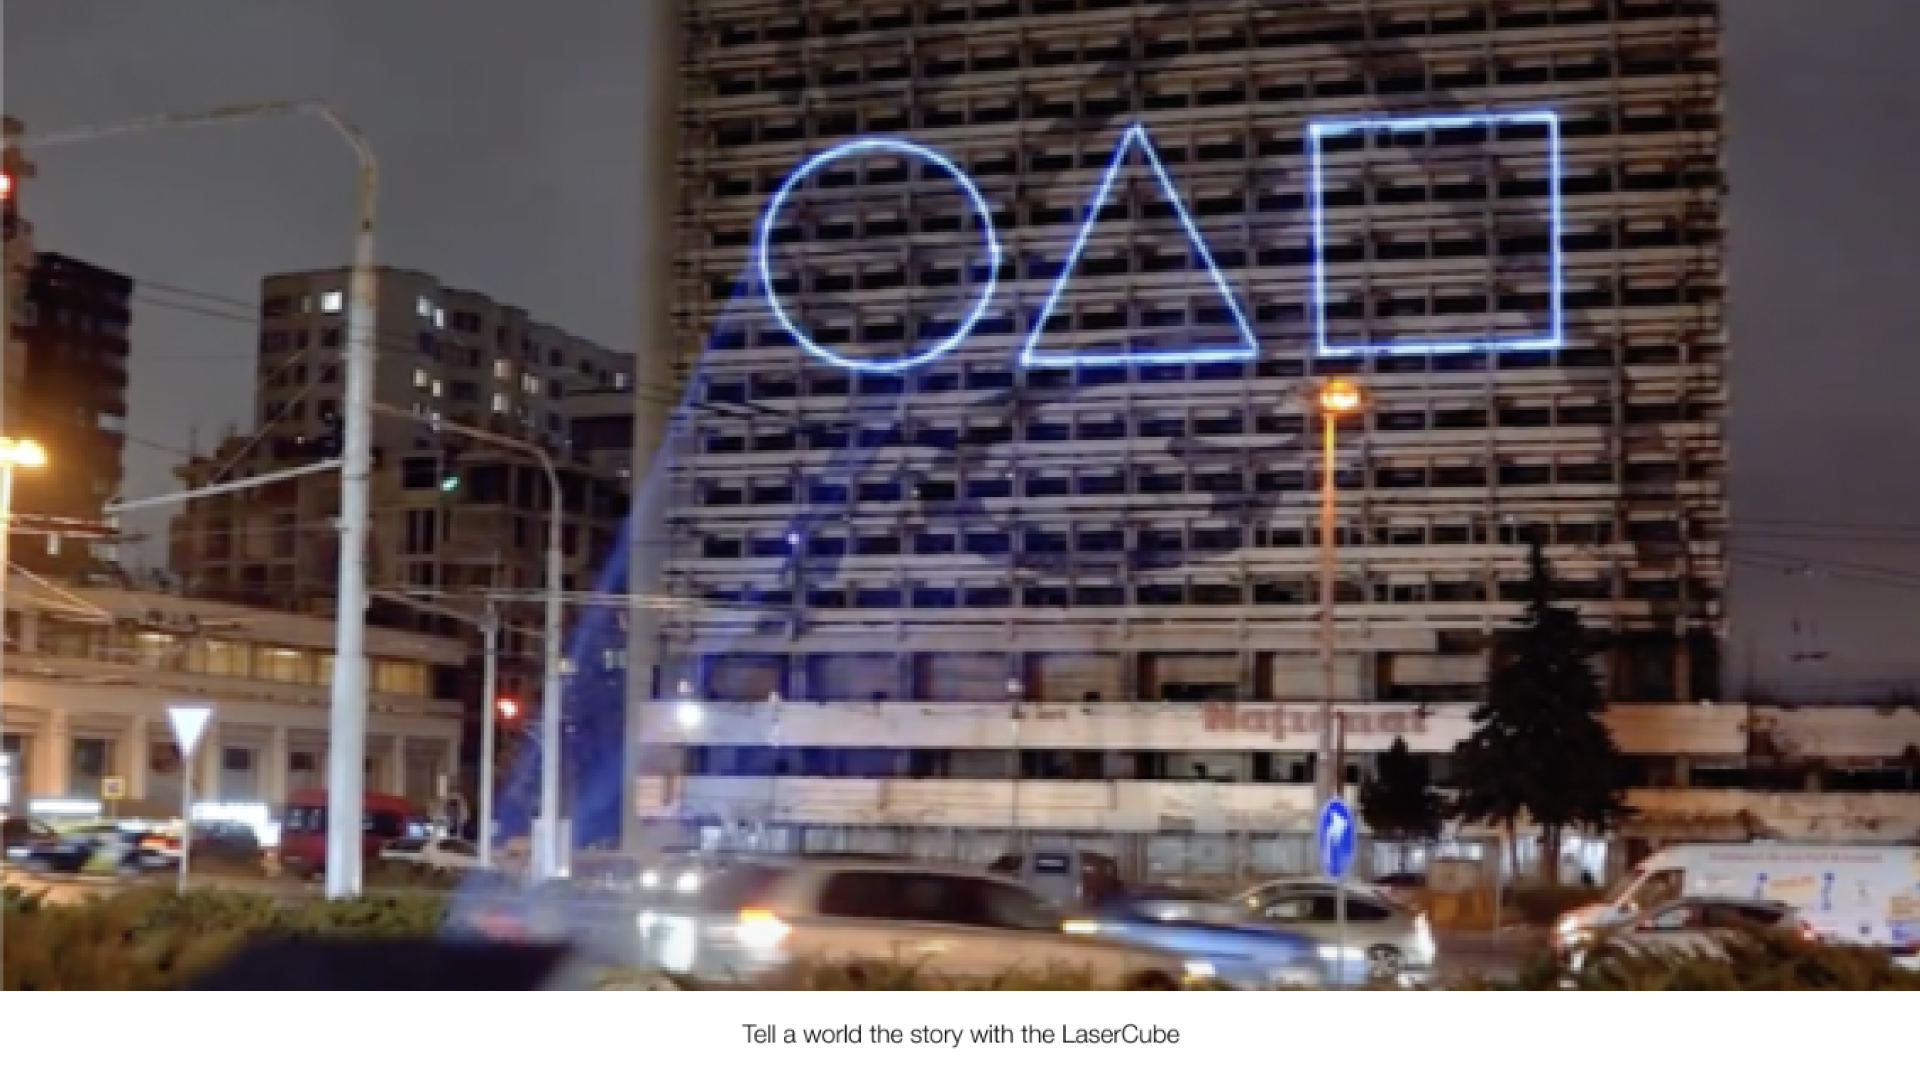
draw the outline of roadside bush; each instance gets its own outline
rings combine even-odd
[[[444,917],[444,898],[435,894],[379,895],[340,901],[302,898],[289,902],[269,894],[221,889],[196,889],[180,895],[168,887],[140,887],[74,904],[45,904],[30,890],[9,889],[0,910],[0,990],[171,990],[216,965],[245,943],[268,936],[333,937],[421,937],[436,933]]]

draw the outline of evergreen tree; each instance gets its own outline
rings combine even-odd
[[[1627,815],[1625,763],[1602,716],[1605,705],[1599,679],[1590,662],[1598,648],[1573,609],[1555,606],[1553,573],[1537,537],[1530,546],[1526,609],[1489,678],[1485,702],[1473,713],[1474,732],[1455,749],[1456,794],[1453,809],[1461,821],[1492,824],[1509,830],[1524,817],[1541,831],[1542,870],[1551,881],[1557,878],[1561,838],[1570,827],[1605,832]]]
[[[1429,841],[1438,837],[1444,822],[1446,809],[1444,801],[1431,785],[1426,763],[1411,753],[1404,739],[1397,738],[1376,763],[1375,775],[1364,782],[1360,792],[1361,816],[1370,830],[1381,838],[1400,841]]]

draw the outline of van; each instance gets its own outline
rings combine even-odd
[[[1021,881],[1055,907],[1065,910],[1095,907],[1121,891],[1122,885],[1116,860],[1111,856],[1094,852],[1066,850],[1006,854],[994,861],[987,870],[990,874]]]
[[[1757,843],[1734,845],[1682,845],[1663,850],[1646,859],[1597,903],[1566,913],[1555,926],[1555,945],[1566,950],[1672,900],[1696,898],[1748,899],[1790,906],[1820,940],[1889,949],[1904,967],[1920,967],[1920,847],[1823,846]]]
[[[325,790],[298,791],[289,797],[282,816],[278,861],[284,873],[294,876],[320,875],[325,870],[328,795]],[[362,858],[370,863],[391,840],[431,835],[430,823],[414,805],[401,797],[367,792],[363,797]]]

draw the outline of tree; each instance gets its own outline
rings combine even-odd
[[[1376,763],[1375,775],[1364,782],[1359,793],[1362,819],[1371,831],[1382,838],[1400,841],[1429,841],[1438,837],[1445,819],[1445,800],[1432,788],[1426,763],[1411,753],[1404,739],[1397,738]]]
[[[1473,714],[1474,731],[1455,750],[1456,792],[1453,810],[1462,821],[1497,825],[1508,831],[1524,817],[1541,831],[1542,869],[1549,881],[1557,879],[1562,836],[1570,827],[1606,832],[1627,816],[1625,762],[1603,719],[1605,703],[1599,679],[1590,662],[1599,648],[1573,609],[1556,606],[1553,573],[1537,537],[1530,545],[1526,608],[1490,673],[1485,702]]]

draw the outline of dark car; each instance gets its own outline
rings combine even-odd
[[[54,839],[58,835],[51,827],[26,817],[7,817],[0,820],[0,861],[11,862],[22,862],[34,844]]]
[[[141,835],[127,833],[114,826],[100,826],[55,834],[30,844],[18,862],[24,870],[33,873],[68,874],[111,872],[119,876],[137,875],[148,868]]]

